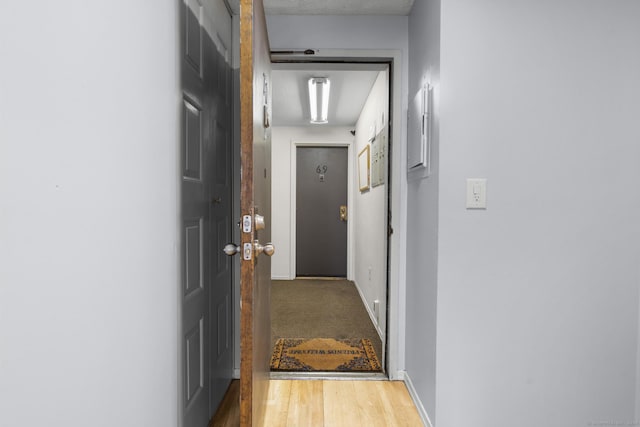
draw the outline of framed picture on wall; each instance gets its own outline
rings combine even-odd
[[[363,150],[359,153],[358,158],[358,165],[359,187],[360,192],[364,192],[369,190],[370,186],[370,146],[367,144]]]

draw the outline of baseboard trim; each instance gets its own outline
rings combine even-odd
[[[353,281],[360,297],[373,324],[384,346],[385,341],[385,337],[376,318],[375,314],[372,309],[367,303],[366,299],[362,291],[358,285],[357,282]]]
[[[238,369],[234,368],[232,376],[233,379],[240,379],[240,369]]]
[[[418,396],[410,377],[406,371],[401,371],[402,375],[402,379],[405,384],[412,399],[417,409],[423,423],[425,427],[433,427],[428,415],[423,405]]]
[[[288,276],[272,276],[271,279],[274,280],[293,280]]]

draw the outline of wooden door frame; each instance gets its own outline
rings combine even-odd
[[[296,279],[296,252],[297,248],[296,233],[297,209],[296,211],[297,195],[297,147],[314,147],[337,148],[346,147],[348,150],[347,159],[348,163],[347,176],[347,196],[348,218],[354,217],[353,212],[354,188],[352,176],[353,170],[353,149],[354,141],[340,140],[331,141],[333,140],[310,139],[308,140],[292,140],[290,144],[290,255],[289,275],[291,280]],[[354,228],[351,221],[347,220],[347,280],[353,280],[354,276],[353,238]]]

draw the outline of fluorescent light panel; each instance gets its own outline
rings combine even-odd
[[[330,82],[328,78],[320,77],[314,77],[309,79],[308,84],[309,91],[310,109],[311,123],[320,124],[328,123],[328,112],[329,100]]]

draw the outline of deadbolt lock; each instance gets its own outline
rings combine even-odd
[[[255,229],[258,230],[262,230],[266,228],[266,225],[264,216],[256,214],[254,218],[255,224]]]

